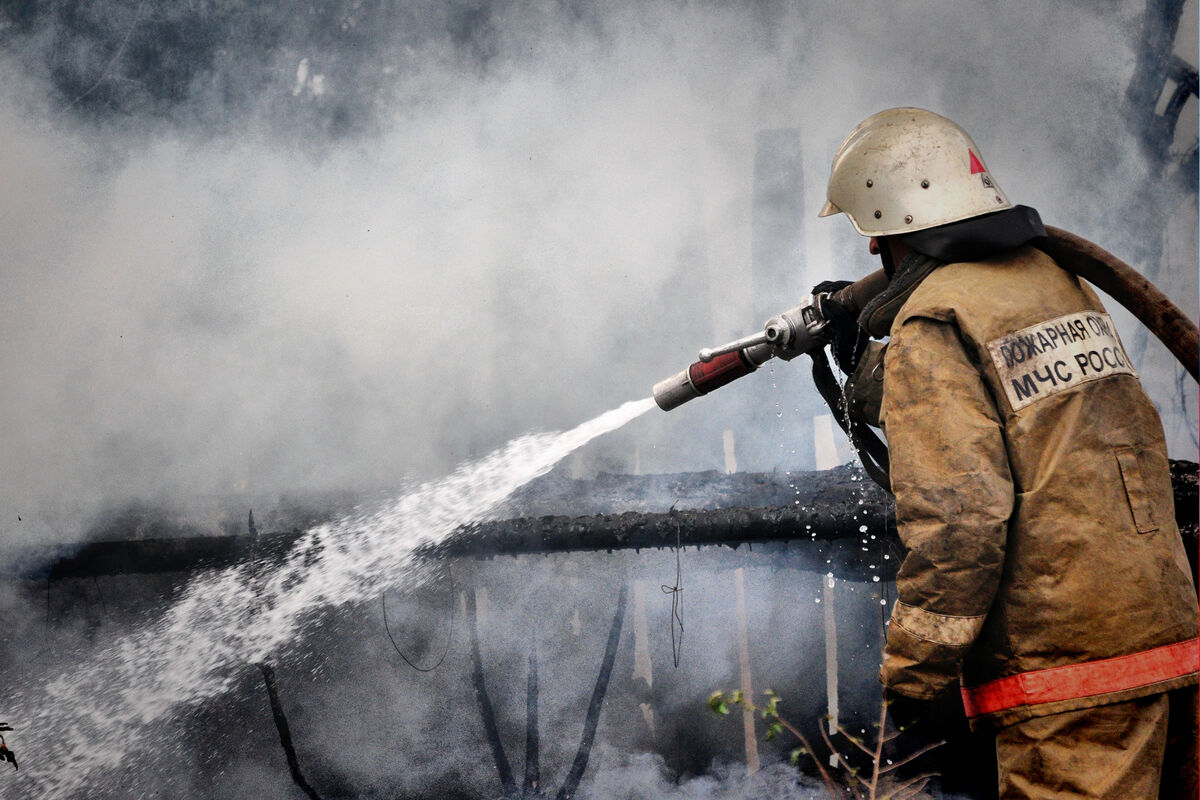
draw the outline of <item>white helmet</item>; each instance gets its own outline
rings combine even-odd
[[[858,125],[841,144],[833,160],[826,204],[819,216],[845,212],[860,235],[883,236],[913,232],[1013,207],[990,175],[974,142],[960,126],[937,114],[917,108],[895,108],[876,113]]]

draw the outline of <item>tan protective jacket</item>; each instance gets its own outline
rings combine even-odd
[[[1033,717],[1144,696],[1197,682],[1197,596],[1173,514],[1173,498],[1161,421],[1129,363],[1109,317],[1091,289],[1035,248],[1023,247],[998,259],[940,266],[919,284],[896,314],[887,351],[881,419],[891,451],[891,478],[900,535],[909,552],[897,577],[898,598],[889,627],[881,677],[887,686],[906,696],[929,699],[960,678],[967,715],[1004,725]]]

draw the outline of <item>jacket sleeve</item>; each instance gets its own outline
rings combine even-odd
[[[912,698],[931,699],[958,679],[963,656],[978,636],[997,590],[1003,567],[1008,522],[1013,509],[1014,494],[1001,419],[976,364],[972,362],[953,323],[917,316],[894,327],[886,355],[884,393],[881,415],[890,448],[891,476],[899,535],[909,551],[897,576],[898,597],[888,629],[881,678],[887,688]]]

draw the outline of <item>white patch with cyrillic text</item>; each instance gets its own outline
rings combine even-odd
[[[987,346],[1007,397],[1014,411],[1087,382],[1120,374],[1136,375],[1123,348],[1109,315],[1101,312],[1082,312],[1062,316],[1021,330],[990,342]]]

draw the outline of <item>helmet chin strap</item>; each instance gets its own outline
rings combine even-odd
[[[890,246],[886,241],[880,241],[879,254],[883,267],[885,273],[889,279],[893,277],[895,272],[895,265]]]

